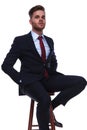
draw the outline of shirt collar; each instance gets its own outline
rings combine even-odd
[[[31,30],[31,34],[33,38],[34,42],[36,41],[39,36],[38,34],[32,31]],[[44,38],[44,37],[43,33],[41,36]]]

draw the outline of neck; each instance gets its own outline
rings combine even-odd
[[[39,31],[34,29],[32,29],[32,31],[39,35],[42,35],[43,33],[43,31]]]

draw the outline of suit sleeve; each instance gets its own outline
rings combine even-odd
[[[20,48],[19,44],[16,39],[17,38],[15,38],[13,43],[9,52],[4,60],[4,61],[1,67],[2,67],[2,70],[7,74],[18,84],[19,84],[20,78],[20,73],[15,70],[14,67],[13,67],[16,61],[20,56]]]

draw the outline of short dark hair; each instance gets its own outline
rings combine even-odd
[[[30,18],[31,18],[34,12],[40,10],[45,11],[45,8],[41,5],[37,5],[35,6],[30,9],[28,15],[29,13]]]

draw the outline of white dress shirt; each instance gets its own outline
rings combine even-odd
[[[36,49],[40,56],[41,56],[41,50],[38,37],[39,37],[39,35],[32,31],[31,30],[31,34],[35,45]],[[50,52],[50,47],[49,47],[45,38],[44,35],[40,35],[43,37],[42,41],[43,39],[44,48],[45,46],[46,56],[46,60]]]

